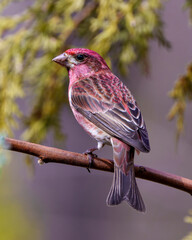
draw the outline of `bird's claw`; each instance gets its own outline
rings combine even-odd
[[[82,153],[88,156],[89,163],[89,167],[87,169],[90,174],[90,169],[93,165],[93,159],[98,157],[97,156],[97,155],[92,152],[98,149],[96,148],[93,149],[91,149],[84,151],[86,152]]]
[[[85,155],[89,156],[88,157],[89,163],[89,165],[87,169],[89,173],[91,173],[90,168],[91,168],[93,164],[93,160],[94,156],[93,157],[94,154],[89,153]]]

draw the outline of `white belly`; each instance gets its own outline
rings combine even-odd
[[[88,120],[82,115],[76,111],[72,105],[71,100],[71,88],[69,91],[69,100],[70,106],[77,121],[83,128],[87,133],[99,142],[103,143],[104,144],[111,144],[110,137],[111,139],[111,136],[99,128]]]
[[[79,113],[77,112],[72,108],[73,113],[75,117],[78,122],[83,128],[87,133],[99,142],[101,142],[105,144],[111,144],[110,142],[110,138],[111,136],[102,130],[92,123]]]

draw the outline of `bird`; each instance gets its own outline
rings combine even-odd
[[[144,120],[136,101],[127,86],[115,75],[112,72],[103,58],[96,52],[92,50],[84,48],[72,48],[65,51],[51,60],[64,67],[68,70],[69,82],[68,93],[69,103],[73,113],[77,121],[89,135],[97,141],[97,147],[88,150],[87,153],[92,153],[96,150],[100,150],[105,145],[111,145],[113,149],[114,172],[112,184],[106,200],[108,206],[118,205],[123,201],[127,202],[131,207],[141,212],[146,212],[145,205],[141,195],[135,178],[134,163],[134,158],[135,150],[138,154],[141,152],[150,152],[150,147],[148,134]]]

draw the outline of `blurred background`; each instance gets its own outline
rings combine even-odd
[[[44,239],[48,240],[57,239],[106,239],[118,239],[143,240],[154,239],[158,240],[167,239],[171,240],[182,239],[191,231],[191,224],[184,223],[184,218],[192,207],[192,198],[187,193],[148,181],[137,179],[138,184],[146,205],[147,211],[145,215],[137,212],[124,203],[116,207],[107,207],[105,202],[112,180],[112,174],[93,170],[90,175],[86,169],[70,166],[50,163],[40,166],[34,161],[34,166],[27,166],[24,154],[5,152],[8,159],[0,171],[0,239],[14,240],[19,239]],[[141,68],[139,60],[129,66],[129,74],[125,74],[123,60],[118,68],[115,58],[111,63],[110,59],[114,57],[110,47],[111,53],[107,57],[107,47],[103,50],[103,54],[111,65],[114,73],[118,74],[134,95],[142,111],[148,130],[151,147],[151,151],[148,155],[142,153],[135,158],[135,163],[176,174],[188,178],[192,177],[191,171],[192,167],[191,155],[192,137],[191,131],[192,107],[190,103],[186,107],[184,123],[184,131],[176,144],[176,130],[175,121],[168,121],[167,116],[173,104],[173,100],[168,96],[168,92],[172,89],[177,79],[186,72],[186,68],[192,59],[192,29],[189,22],[189,12],[183,10],[183,2],[178,0],[170,0],[163,3],[165,9],[161,10],[161,17],[164,23],[164,34],[171,44],[171,48],[160,46],[158,42],[148,38],[149,47]],[[49,61],[45,59],[44,66],[45,76],[51,74],[50,78],[54,76],[54,71],[59,72],[58,78],[64,82],[53,90],[52,102],[57,94],[57,88],[62,90],[60,94],[66,105],[61,105],[59,99],[57,103],[61,108],[54,110],[60,113],[60,122],[65,139],[61,141],[55,141],[53,129],[49,132],[47,137],[29,132],[24,132],[24,138],[38,142],[38,136],[46,145],[57,147],[76,152],[83,152],[87,149],[95,146],[96,142],[89,137],[77,123],[67,105],[67,80],[65,71],[50,60],[62,52],[64,47],[57,45],[49,55]],[[25,100],[21,99],[22,94],[15,96],[16,102],[20,107],[21,112],[30,112],[29,108],[35,97],[28,94],[34,86],[44,89],[39,80],[43,76],[34,73],[35,77],[39,76],[35,83],[25,82]],[[1,17],[6,16],[18,15],[32,5],[32,1],[13,3],[4,10]],[[97,154],[106,158],[112,158],[112,148],[107,146]],[[82,47],[87,46],[86,39],[79,38],[73,42],[73,46]],[[25,125],[20,129],[14,131],[16,138],[21,138],[21,134],[25,129]],[[6,35],[2,35],[0,46],[0,51],[2,54],[2,42]],[[28,119],[24,119],[27,126],[32,128]],[[9,83],[11,83],[12,77],[11,71],[9,71]],[[30,69],[30,60],[24,68]],[[20,115],[13,117],[20,122]],[[6,56],[6,52],[1,57],[1,62]],[[41,50],[37,57],[43,57]],[[33,112],[29,118],[37,116]],[[64,46],[69,46],[69,39]],[[20,61],[19,54],[15,61]],[[93,41],[89,39],[88,47]],[[11,34],[10,30],[3,34]],[[5,121],[1,114],[1,122]],[[17,30],[23,27],[19,24]],[[42,107],[44,98],[40,101]],[[23,84],[20,77],[19,84]],[[145,63],[148,58],[150,63]],[[75,34],[69,36],[75,38]],[[123,50],[119,48],[121,55]],[[147,69],[150,64],[150,71]]]

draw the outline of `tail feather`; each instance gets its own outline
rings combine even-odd
[[[137,210],[143,212],[145,212],[145,206],[137,185],[135,177],[134,167],[133,163],[134,153],[134,148],[126,145],[118,140],[113,140],[112,142],[114,153],[114,173],[112,185],[106,201],[109,206],[113,205],[117,205],[119,204],[124,200],[132,207]],[[125,159],[119,159],[119,156],[123,157]]]
[[[134,208],[139,211],[144,212],[146,211],[145,205],[144,203],[141,195],[136,182],[134,170],[134,165],[130,170],[128,176],[126,176],[122,173],[124,176],[124,178],[128,178],[130,179],[126,182],[130,182],[128,183],[127,183],[129,187],[127,188],[129,188],[125,196],[125,200]]]
[[[106,201],[109,206],[113,205],[117,205],[121,203],[124,200],[132,207],[137,210],[143,212],[145,212],[145,206],[142,198],[137,185],[134,175],[134,170],[133,166],[129,171],[128,175],[123,174],[122,172],[119,168],[115,166],[114,173],[114,175],[112,185]]]

